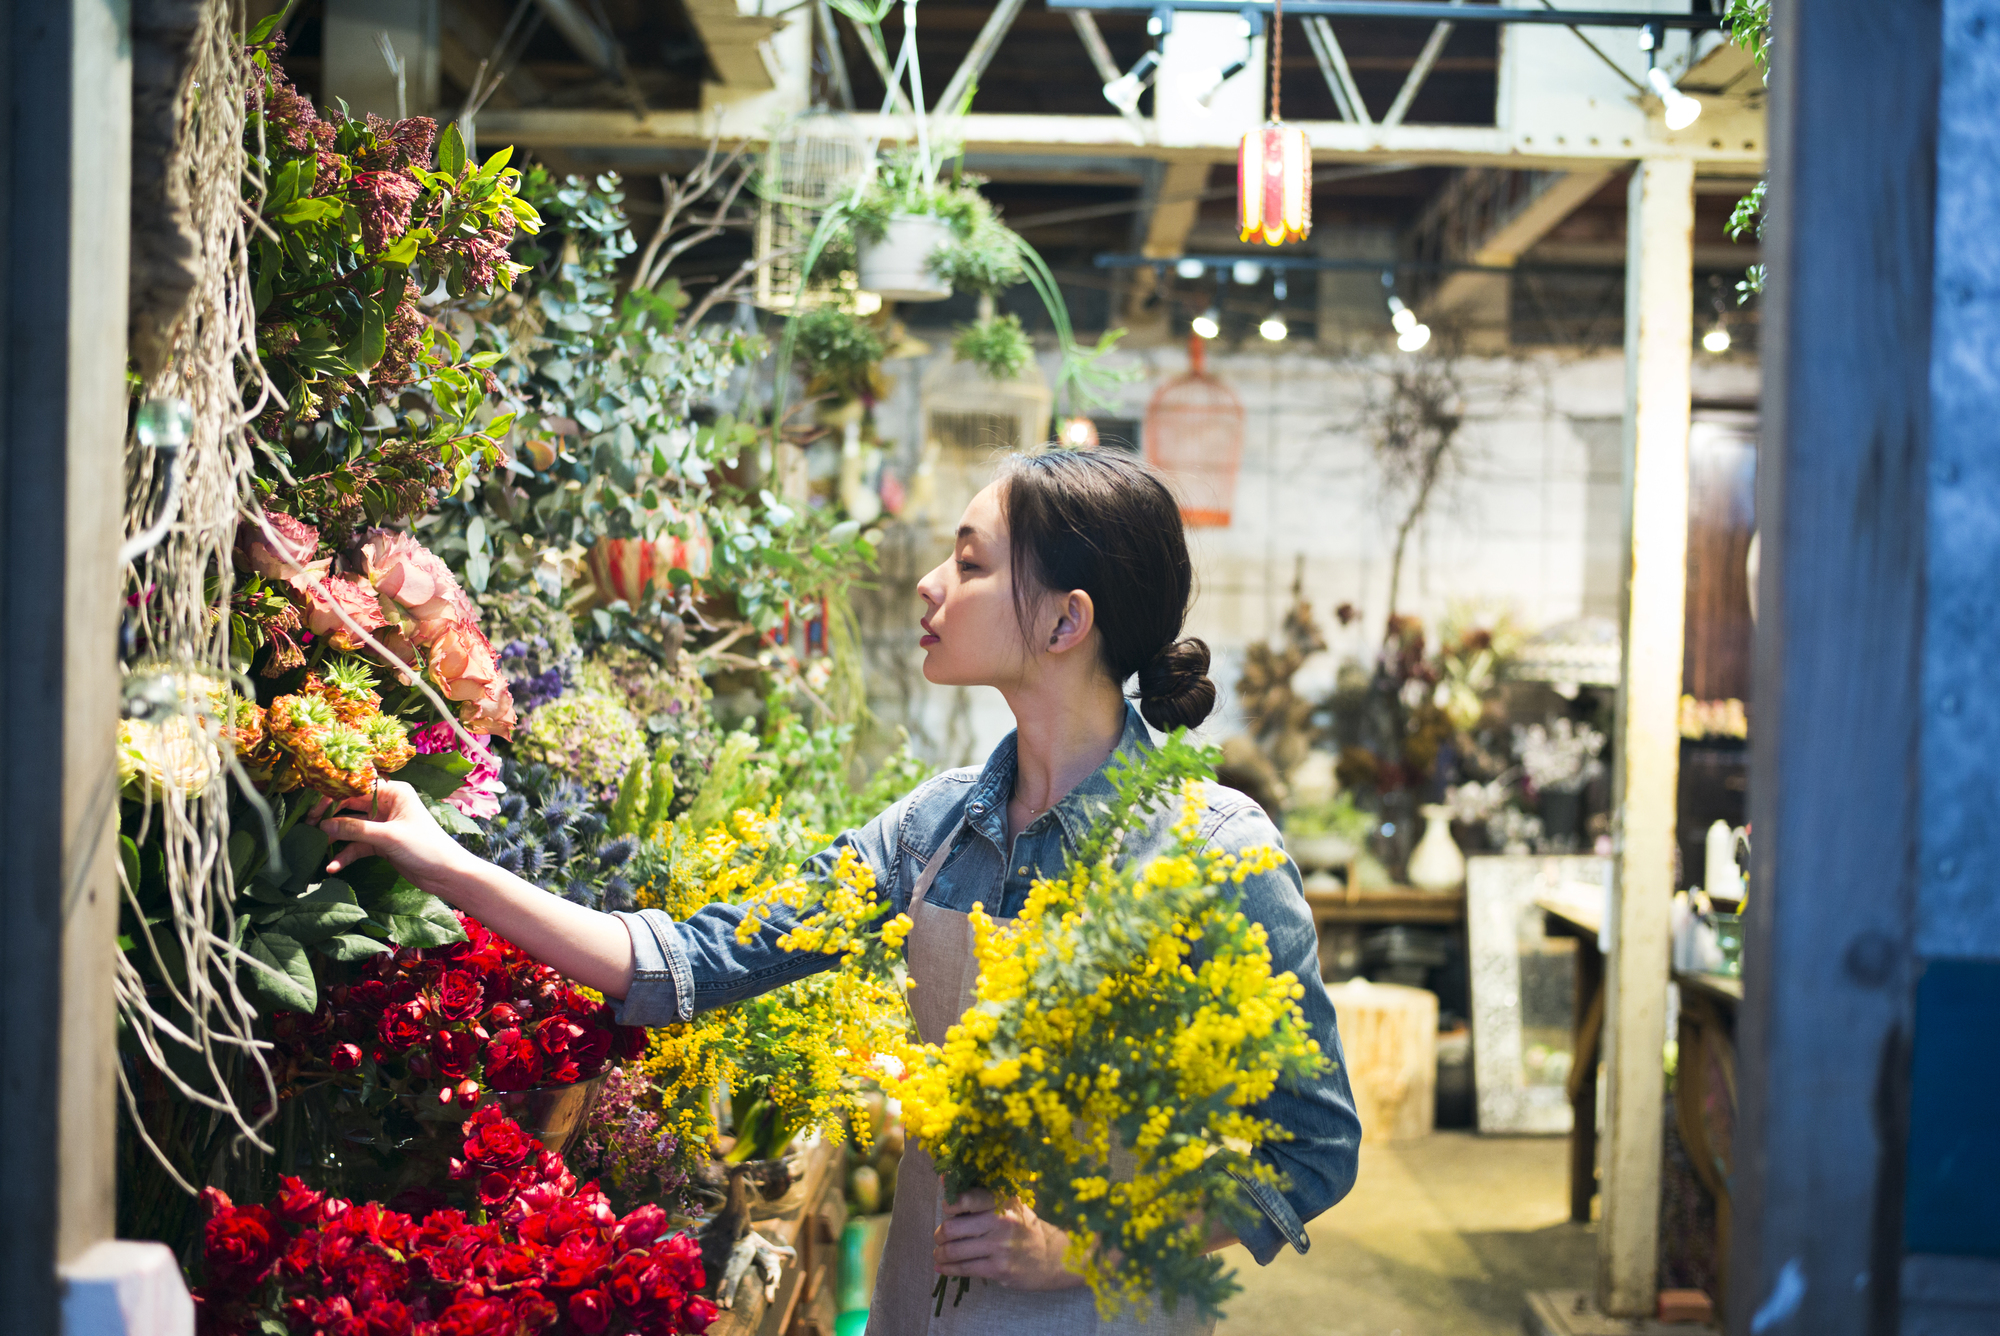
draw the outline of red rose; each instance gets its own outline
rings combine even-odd
[[[482,1176],[477,1189],[482,1206],[495,1207],[507,1202],[513,1195],[514,1181],[512,1175],[500,1170],[492,1170]]]
[[[547,1084],[556,1085],[572,1084],[582,1079],[583,1071],[573,1059],[565,1055],[558,1063],[546,1070],[544,1079]]]
[[[613,1026],[610,1032],[613,1050],[621,1060],[634,1060],[646,1054],[649,1042],[649,1032],[642,1026]]]
[[[447,1021],[470,1020],[477,1016],[484,1004],[484,987],[470,971],[455,969],[446,972],[437,987],[438,1010]]]
[[[719,1310],[709,1301],[700,1297],[689,1297],[681,1309],[681,1330],[701,1336],[716,1319]]]
[[[467,1076],[478,1056],[480,1045],[479,1041],[473,1034],[440,1029],[430,1036],[429,1053],[439,1075],[449,1082],[455,1082]]]
[[[521,1018],[521,1012],[511,1003],[502,1001],[493,1006],[487,1018],[498,1026],[505,1027],[517,1024]]]
[[[513,1330],[514,1324],[508,1304],[496,1299],[468,1298],[452,1304],[437,1318],[436,1329],[438,1336],[488,1336]]]
[[[354,1009],[365,1011],[378,1011],[388,1004],[388,987],[378,979],[368,979],[347,989],[346,1005]]]
[[[542,1058],[531,1039],[519,1028],[511,1026],[500,1031],[487,1046],[485,1057],[485,1084],[494,1089],[504,1091],[527,1090],[541,1083],[543,1069]]]
[[[619,1221],[614,1235],[623,1246],[631,1248],[645,1248],[666,1233],[670,1223],[663,1209],[656,1204],[648,1203],[638,1207]]]
[[[571,1321],[584,1336],[598,1336],[606,1330],[611,1316],[611,1305],[609,1297],[602,1289],[590,1288],[580,1290],[569,1297],[568,1310]]]
[[[554,1249],[549,1277],[552,1284],[561,1289],[575,1289],[590,1284],[612,1260],[612,1247],[591,1231],[579,1230],[571,1233]]]
[[[530,1288],[518,1293],[514,1302],[514,1314],[516,1322],[525,1330],[532,1331],[541,1330],[555,1325],[560,1316],[554,1304],[538,1290]]]
[[[535,1026],[534,1035],[537,1046],[543,1054],[551,1058],[568,1053],[573,1040],[582,1038],[585,1033],[582,1027],[563,1016],[550,1016]]]
[[[329,1058],[330,1065],[334,1071],[347,1071],[356,1069],[360,1064],[363,1052],[356,1044],[343,1042],[333,1046]]]
[[[416,1327],[409,1307],[399,1300],[380,1298],[371,1303],[364,1315],[361,1329],[369,1336],[408,1336]]]
[[[378,1034],[383,1044],[398,1052],[407,1050],[423,1039],[430,1028],[426,1023],[428,1008],[420,998],[412,998],[385,1012],[378,1026]]]
[[[310,1225],[319,1218],[326,1194],[309,1187],[296,1177],[284,1176],[280,1182],[280,1189],[277,1199],[277,1212],[281,1219],[294,1224]]]
[[[269,1209],[259,1205],[238,1208],[229,1205],[227,1196],[215,1191],[223,1207],[204,1224],[204,1256],[209,1284],[227,1291],[245,1292],[261,1282],[279,1255],[283,1245]]]
[[[543,1149],[540,1142],[529,1136],[493,1104],[476,1112],[467,1122],[463,1143],[464,1158],[469,1163],[484,1168],[511,1169],[526,1162],[530,1156],[540,1154]]]

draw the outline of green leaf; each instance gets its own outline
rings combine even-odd
[[[323,954],[335,960],[350,963],[368,960],[389,948],[385,942],[360,934],[337,934],[318,944],[317,949]]]
[[[354,889],[345,881],[339,878],[328,877],[309,893],[298,897],[297,903],[317,905],[334,904],[357,905],[358,901]]]
[[[407,268],[416,258],[422,240],[417,229],[411,229],[391,243],[374,258],[373,262],[387,266]]]
[[[265,212],[272,213],[281,210],[299,196],[309,178],[308,174],[316,171],[316,158],[297,158],[283,164],[267,181],[267,193],[264,203]]]
[[[513,153],[512,145],[502,148],[489,157],[478,173],[480,177],[487,178],[496,177],[507,165]]]
[[[301,943],[309,945],[322,941],[368,921],[371,916],[357,904],[335,902],[331,903],[311,903],[299,902],[289,909],[272,925],[272,929]]]
[[[500,360],[503,354],[498,351],[486,350],[474,354],[468,359],[468,364],[477,368],[483,368],[491,366]]]
[[[398,892],[391,898],[398,907],[415,912],[385,912],[378,908],[373,916],[387,930],[390,940],[401,946],[424,948],[444,945],[464,939],[464,932],[456,916],[444,902],[409,886],[406,892]]]
[[[141,884],[142,872],[138,845],[132,838],[121,834],[120,839],[120,849],[121,863],[127,889],[136,894]]]
[[[451,834],[483,834],[483,829],[478,823],[447,802],[423,796],[424,805],[442,829]]]
[[[439,140],[437,150],[437,161],[439,170],[457,178],[465,167],[466,151],[462,136],[455,122],[448,125]]]
[[[363,301],[362,325],[359,337],[346,351],[347,360],[360,371],[370,369],[380,361],[386,350],[386,324],[381,306],[374,300]]]
[[[284,861],[284,886],[295,893],[320,880],[323,874],[329,839],[318,826],[300,824],[287,833],[280,842],[280,851]],[[267,868],[265,880],[276,880],[269,875],[271,870]]]
[[[295,939],[280,933],[264,931],[250,934],[244,944],[249,966],[243,973],[243,982],[256,999],[276,1008],[312,1013],[317,1007],[316,983],[305,948]]]
[[[422,795],[442,800],[463,786],[465,776],[472,772],[473,763],[456,752],[443,752],[416,756],[395,775],[397,779],[408,783]]]
[[[245,45],[254,47],[262,43],[285,17],[290,7],[289,4],[258,22],[251,30],[247,37]]]

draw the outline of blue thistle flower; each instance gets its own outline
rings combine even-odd
[[[597,849],[596,856],[599,869],[608,870],[622,866],[633,857],[638,847],[638,842],[635,836],[625,835],[607,842]]]

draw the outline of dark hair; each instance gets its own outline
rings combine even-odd
[[[1009,531],[1016,606],[1026,634],[1037,591],[1085,591],[1092,599],[1104,666],[1118,684],[1137,674],[1140,711],[1148,723],[1162,730],[1199,725],[1213,709],[1217,692],[1207,676],[1209,649],[1201,639],[1178,639],[1192,593],[1192,569],[1179,507],[1161,477],[1143,462],[1123,454],[1089,450],[1053,449],[1011,456],[1003,467],[1003,506]]]

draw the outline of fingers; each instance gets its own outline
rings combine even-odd
[[[993,1194],[988,1189],[969,1189],[956,1198],[948,1200],[944,1203],[944,1211],[947,1216],[974,1214],[994,1211],[996,1204]]]
[[[373,855],[377,851],[371,844],[356,841],[345,845],[328,860],[326,870],[330,873],[336,873],[356,862]]]
[[[934,1241],[941,1245],[948,1241],[975,1238],[994,1232],[1002,1224],[1002,1217],[990,1211],[976,1215],[948,1216],[934,1232]]]

